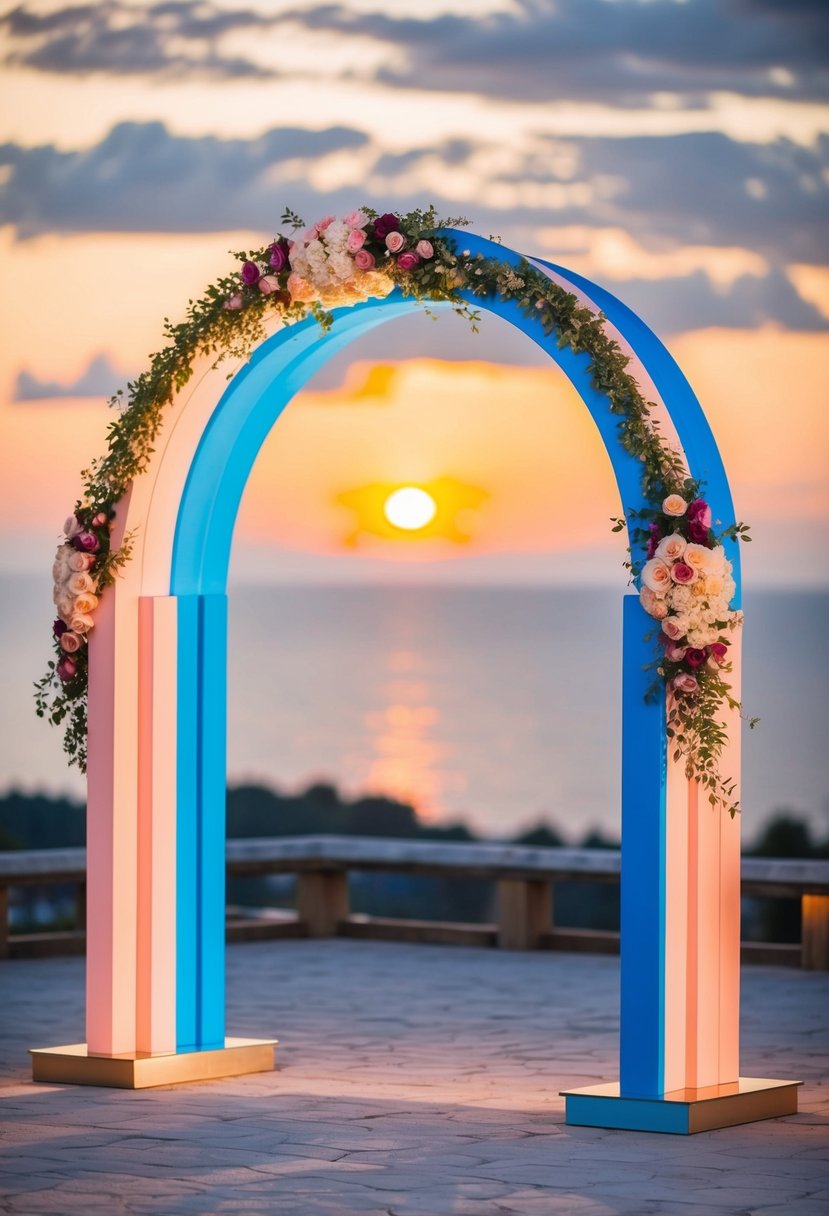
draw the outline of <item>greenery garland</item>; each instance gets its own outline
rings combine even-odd
[[[115,551],[109,543],[114,510],[134,479],[147,469],[166,410],[189,379],[198,356],[245,360],[266,335],[266,321],[275,317],[287,325],[313,315],[325,331],[332,324],[331,308],[388,293],[395,288],[424,302],[446,301],[476,329],[479,315],[459,294],[510,300],[571,352],[588,354],[591,380],[618,419],[619,442],[641,465],[641,485],[648,509],[630,512],[632,545],[647,547],[649,561],[643,566],[630,555],[626,565],[632,577],[653,576],[654,586],[641,588],[643,607],[664,625],[683,613],[671,600],[684,594],[682,566],[691,570],[697,591],[712,581],[711,572],[682,562],[681,544],[716,552],[724,535],[749,539],[742,523],[715,535],[699,484],[690,479],[680,454],[665,441],[617,343],[606,333],[602,318],[524,259],[516,268],[498,259],[461,251],[439,231],[468,225],[462,216],[439,220],[433,207],[400,215],[363,208],[338,221],[329,215],[308,230],[299,216],[286,209],[281,222],[291,235],[280,234],[264,248],[235,254],[241,268],[210,285],[201,299],[189,302],[184,322],[164,322],[165,347],[150,358],[149,368],[109,402],[120,410],[108,429],[107,453],[83,471],[83,493],[68,521],[53,571],[58,617],[53,627],[55,656],[36,688],[36,714],[64,727],[64,751],[85,772],[87,753],[88,636],[98,599],[131,556],[130,536]],[[677,760],[684,758],[687,776],[702,783],[712,804],[737,812],[733,785],[720,777],[718,763],[726,742],[725,725],[717,719],[723,704],[738,707],[726,682],[728,634],[740,617],[725,609],[708,620],[705,644],[693,647],[663,633],[654,661],[655,681],[650,695],[668,694],[668,731]],[[623,517],[613,521],[615,532],[627,525]]]

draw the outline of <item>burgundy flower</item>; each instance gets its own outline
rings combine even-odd
[[[71,543],[79,551],[90,553],[95,553],[99,551],[100,547],[100,542],[94,533],[87,530],[83,530],[74,538]]]
[[[689,506],[687,510],[687,517],[689,521],[697,521],[707,529],[711,527],[712,519],[711,508],[704,499],[695,499]]]
[[[709,528],[698,518],[689,521],[688,529],[691,540],[696,543],[706,545],[709,538]]]
[[[685,653],[685,662],[693,669],[700,667],[707,657],[705,650],[696,648],[688,648]]]
[[[390,232],[399,230],[400,226],[399,218],[394,213],[386,213],[375,220],[373,231],[376,238],[383,241]]]
[[[71,680],[77,673],[77,664],[69,655],[65,655],[58,663],[56,668],[56,672],[61,681],[65,683]]]
[[[289,258],[289,252],[287,240],[283,238],[272,244],[268,250],[268,259],[270,267],[278,272],[282,270],[287,266]]]
[[[243,265],[240,273],[243,283],[250,286],[254,285],[258,282],[261,273],[259,267],[254,263],[250,261],[246,261]]]
[[[60,638],[63,633],[67,631],[68,627],[66,623],[61,618],[56,618],[53,624],[53,633],[56,638]]]
[[[726,643],[718,642],[714,642],[708,646],[707,650],[709,654],[718,664],[722,664],[727,655],[728,647]]]
[[[415,252],[407,251],[400,254],[397,260],[397,265],[403,272],[412,272],[420,263],[420,258]]]
[[[647,556],[648,560],[652,559],[655,554],[657,546],[662,538],[661,529],[658,523],[654,521],[650,524],[647,548]]]

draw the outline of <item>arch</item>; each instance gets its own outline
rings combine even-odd
[[[185,1054],[224,1046],[224,822],[226,663],[226,578],[236,512],[259,447],[292,397],[329,357],[369,330],[419,306],[396,290],[389,297],[337,310],[329,333],[310,320],[272,332],[232,377],[203,363],[177,398],[147,470],[117,509],[115,545],[126,531],[136,533],[135,556],[101,607],[90,647],[88,1045],[90,1056]],[[648,620],[634,594],[624,597],[622,960],[621,1094],[625,1100],[658,1099],[673,1090],[736,1083],[738,1074],[739,852],[738,822],[700,811],[696,788],[666,754],[664,701],[645,702]],[[713,436],[691,388],[659,339],[630,310],[599,286],[558,266],[538,260],[531,263],[605,314],[610,334],[629,355],[633,372],[682,448],[691,475],[705,481],[714,514],[723,527],[734,522],[730,490]],[[466,295],[471,303],[508,321],[540,346],[568,376],[594,419],[610,458],[625,511],[643,506],[639,462],[622,447],[606,398],[591,382],[588,356],[563,349],[514,303]],[[467,249],[518,266],[522,255],[474,234],[446,232]],[[731,713],[727,772],[738,777],[739,720]],[[738,639],[734,639],[734,688],[739,694]],[[732,545],[729,554],[739,580],[739,558]]]

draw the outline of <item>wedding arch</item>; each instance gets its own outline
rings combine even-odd
[[[423,212],[400,216],[363,210],[304,229],[292,212],[283,217],[292,234],[240,259],[239,271],[210,288],[181,325],[167,327],[170,344],[131,388],[104,458],[92,465],[56,561],[55,659],[39,689],[39,713],[67,727],[67,751],[88,770],[87,1043],[33,1051],[34,1079],[142,1086],[271,1067],[271,1043],[226,1038],[224,986],[226,583],[236,512],[259,448],[294,395],[332,355],[373,328],[421,307],[454,308],[475,321],[478,308],[502,318],[539,345],[571,380],[600,432],[619,487],[636,586],[623,596],[623,716],[620,1082],[567,1094],[567,1119],[572,1123],[686,1132],[790,1112],[797,1107],[794,1084],[739,1077],[739,687],[740,644],[739,535],[727,479],[709,424],[678,365],[645,323],[606,290],[559,265],[531,258]]]

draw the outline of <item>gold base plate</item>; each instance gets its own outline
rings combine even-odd
[[[89,1054],[86,1043],[31,1050],[33,1081],[135,1089],[222,1078],[272,1070],[275,1066],[275,1048],[278,1040],[260,1040],[226,1037],[224,1048],[160,1055],[141,1053],[108,1057]]]
[[[676,1090],[657,1098],[621,1097],[619,1083],[602,1084],[564,1092],[567,1123],[572,1125],[685,1134],[690,1134],[797,1113],[797,1091],[800,1081],[740,1077],[736,1082],[697,1089]]]

